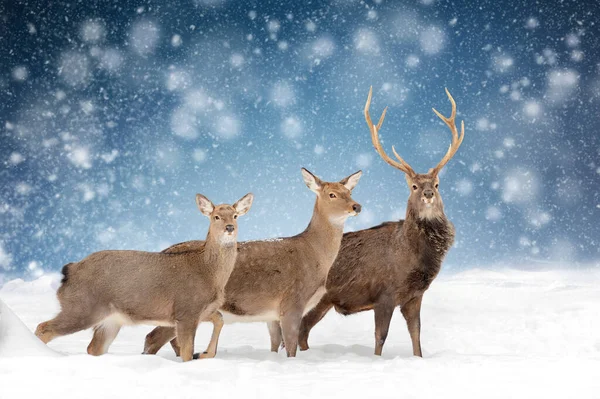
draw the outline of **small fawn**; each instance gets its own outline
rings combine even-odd
[[[199,210],[211,220],[206,240],[201,246],[175,254],[134,251],[102,251],[94,253],[79,262],[67,264],[62,271],[64,276],[57,294],[61,307],[60,313],[53,319],[39,324],[35,333],[45,344],[57,337],[94,327],[94,336],[87,350],[91,355],[100,355],[105,353],[123,325],[134,324],[149,324],[175,327],[180,342],[182,361],[192,360],[195,334],[198,322],[219,318],[218,311],[224,300],[224,288],[234,267],[237,255],[237,217],[246,214],[252,205],[253,195],[248,193],[233,205],[215,205],[201,194],[196,194],[196,200]],[[216,345],[207,348],[207,356],[214,356],[216,349]]]

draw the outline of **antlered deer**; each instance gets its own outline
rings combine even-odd
[[[225,285],[233,269],[237,255],[237,217],[245,214],[251,207],[253,195],[248,193],[232,206],[226,204],[215,206],[203,195],[197,194],[196,201],[201,212],[211,220],[206,240],[202,246],[176,254],[156,253],[137,251],[102,251],[94,253],[77,263],[71,263],[63,267],[63,280],[57,294],[61,307],[60,313],[53,319],[39,324],[35,333],[45,344],[57,337],[94,327],[94,335],[87,352],[94,355],[105,354],[123,324],[147,324],[172,326],[176,329],[181,345],[181,356],[184,361],[192,360],[195,334],[198,322],[218,319],[218,309],[223,303]],[[217,348],[209,345],[207,352],[213,356]]]
[[[358,182],[362,172],[357,172],[337,182],[323,182],[303,167],[302,172],[305,183],[317,196],[311,221],[305,231],[296,236],[272,240],[242,242],[238,244],[239,253],[234,270],[225,288],[225,302],[220,310],[224,319],[215,321],[211,344],[216,340],[224,322],[244,322],[267,321],[270,329],[276,329],[278,333],[274,339],[277,349],[283,339],[289,357],[296,356],[298,333],[302,316],[316,304],[325,291],[326,277],[340,247],[344,224],[347,218],[360,212],[361,206],[352,199],[351,192]],[[167,342],[177,336],[173,328],[158,327],[146,336],[144,352],[154,354]],[[171,253],[184,252],[201,245],[202,241],[190,241],[167,248],[164,252]],[[172,340],[173,349],[178,353],[177,340]]]
[[[453,243],[455,233],[453,225],[445,216],[442,199],[438,191],[439,172],[456,153],[464,138],[464,121],[459,136],[455,125],[456,105],[450,93],[445,90],[452,105],[451,117],[447,118],[432,109],[450,129],[452,136],[451,146],[438,165],[426,174],[418,174],[392,149],[398,161],[391,159],[383,150],[377,135],[384,119],[387,108],[383,111],[378,124],[374,126],[369,114],[372,92],[371,88],[364,110],[366,121],[370,129],[373,145],[381,157],[390,165],[404,172],[410,192],[405,219],[397,222],[388,222],[369,229],[344,234],[339,254],[329,273],[326,286],[327,291],[317,306],[310,311],[303,319],[299,336],[300,350],[308,349],[308,336],[310,331],[333,306],[338,313],[346,315],[373,309],[375,318],[375,354],[380,356],[388,333],[388,329],[395,306],[399,306],[406,321],[412,342],[414,356],[422,356],[420,341],[420,309],[423,295],[440,270],[443,259]],[[277,342],[277,336],[271,335],[272,342]]]

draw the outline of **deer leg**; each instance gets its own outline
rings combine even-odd
[[[302,319],[302,311],[303,307],[298,307],[289,311],[282,315],[280,320],[283,338],[288,358],[289,357],[296,357],[299,330]]]
[[[87,349],[88,354],[98,356],[106,353],[108,349],[118,334],[121,328],[121,324],[111,320],[112,321],[105,321],[95,327],[93,337]]]
[[[40,340],[46,344],[53,340],[57,335],[54,330],[53,325],[54,319],[47,321],[39,324],[36,329],[35,334]]]
[[[170,344],[174,352],[177,357],[180,357],[180,348],[179,343],[177,339],[177,337],[171,339]]]
[[[169,341],[175,353],[179,358],[180,354],[180,348],[176,333],[176,329],[169,327],[157,327],[146,336],[144,350],[143,354],[155,354]],[[216,347],[218,343],[218,338],[223,325],[222,315],[218,312],[220,319],[213,315],[208,320],[213,323],[213,332],[209,346],[205,352],[206,354],[211,353],[210,349],[214,342],[214,352],[216,355]],[[215,356],[203,356],[204,354],[194,354],[194,358],[214,357]]]
[[[271,344],[271,352],[275,352],[277,353],[282,343],[283,338],[281,328],[279,321],[268,321],[267,325],[269,332]]]
[[[209,319],[213,324],[213,330],[210,342],[207,348],[203,353],[198,356],[194,355],[194,358],[201,358],[199,359],[208,358],[214,358],[217,352],[218,342],[221,330],[224,324],[222,315],[218,310],[211,315]]]
[[[301,323],[299,335],[299,345],[301,352],[309,349],[308,341],[308,337],[311,330],[325,315],[333,306],[328,297],[326,293],[317,305],[304,316]]]
[[[193,354],[195,335],[198,324],[198,318],[194,318],[192,319],[187,319],[176,322],[176,332],[181,349],[180,354],[184,363],[193,359]]]
[[[401,307],[401,312],[405,318],[412,343],[413,351],[413,355],[416,356],[422,357],[422,353],[420,341],[420,328],[421,330],[420,313],[422,300],[422,296],[420,296],[412,299]]]
[[[79,331],[87,329],[98,323],[105,317],[76,314],[69,314],[63,310],[53,319],[39,324],[36,329],[35,335],[42,340],[45,344],[58,337],[75,333]]]
[[[386,302],[382,302],[375,305],[374,309],[375,319],[375,355],[381,356],[383,347],[385,343],[388,333],[390,323],[394,309],[394,305],[390,303]]]
[[[160,326],[155,328],[146,336],[145,341],[143,354],[156,354],[165,344],[171,340],[175,340],[176,334],[175,328],[171,327],[166,327]],[[180,355],[176,352],[177,356]]]

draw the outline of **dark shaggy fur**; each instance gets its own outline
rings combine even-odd
[[[439,272],[444,258],[454,240],[454,227],[443,214],[440,218],[428,219],[419,219],[415,213],[409,209],[406,220],[395,222],[387,222],[369,229],[344,234],[339,254],[329,273],[326,286],[327,292],[318,305],[305,316],[302,323],[300,337],[300,345],[303,350],[308,349],[308,336],[311,329],[333,306],[338,313],[348,315],[367,310],[375,309],[376,329],[376,354],[381,354],[394,308],[400,306],[407,321],[413,342],[413,350],[415,355],[421,356],[419,333],[420,329],[420,306],[422,296]]]

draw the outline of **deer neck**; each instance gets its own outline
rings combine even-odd
[[[345,219],[334,220],[321,209],[317,200],[315,204],[312,217],[308,226],[302,235],[310,243],[314,250],[324,258],[324,263],[329,267],[332,265],[339,250],[343,234],[343,230]]]
[[[454,239],[454,229],[442,210],[440,217],[433,218],[420,218],[416,210],[409,206],[407,209],[406,217],[402,229],[402,240],[410,243],[409,247],[418,251],[423,251],[424,246],[432,251],[436,256],[441,261],[453,243]]]
[[[227,281],[233,269],[237,255],[237,241],[235,241],[224,243],[214,237],[209,233],[206,238],[203,255],[204,259],[204,264],[213,271],[213,274],[217,279]]]
[[[434,223],[438,221],[446,222],[447,219],[442,206],[441,210],[440,215],[436,217],[430,218],[420,218],[417,210],[413,208],[409,202],[407,208],[405,218],[405,222],[417,224],[423,224],[429,222]]]

